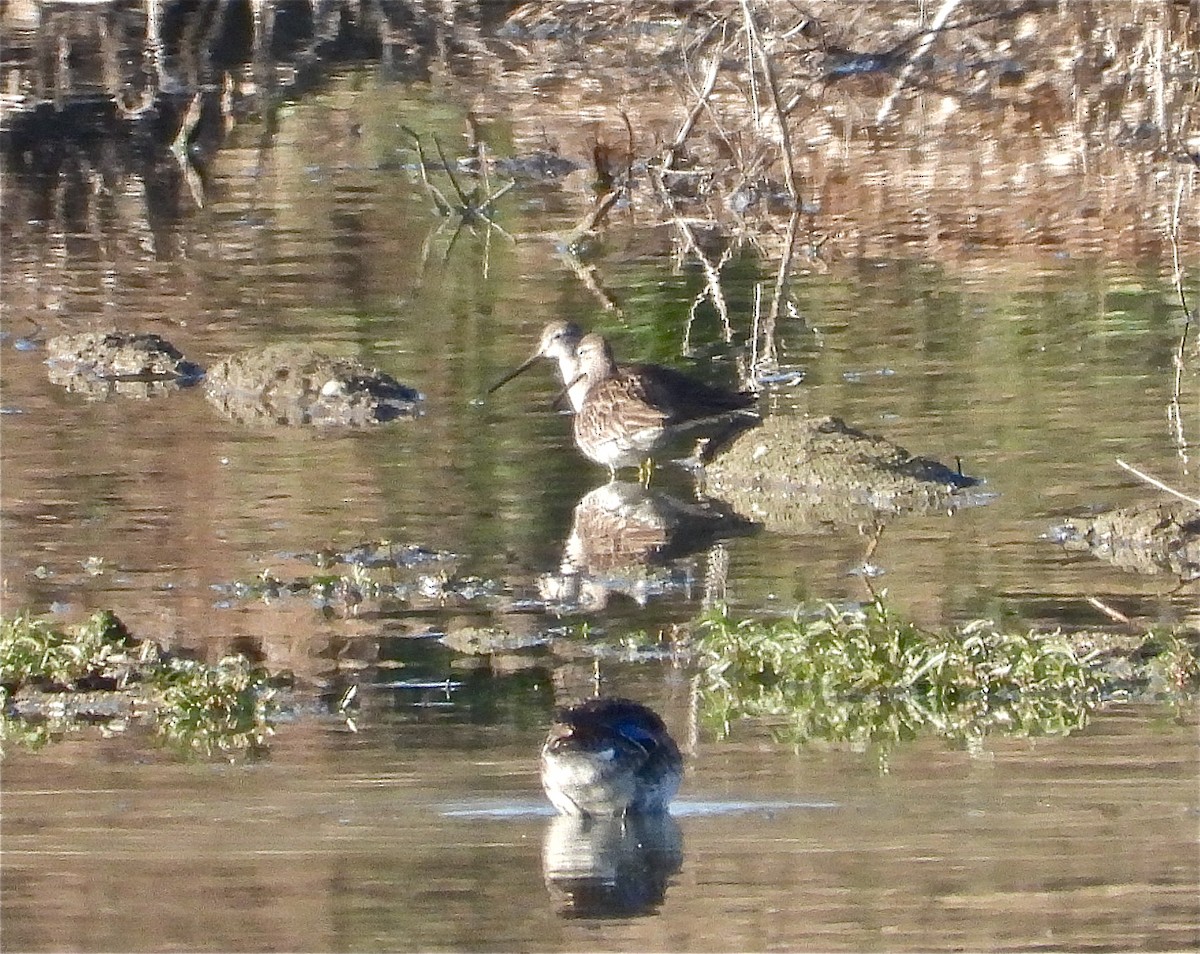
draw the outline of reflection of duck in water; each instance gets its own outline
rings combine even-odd
[[[558,710],[541,753],[541,779],[548,798],[560,813],[573,816],[606,817],[665,812],[681,783],[683,766],[682,756],[661,718],[647,707],[623,698],[598,698]]]
[[[562,917],[632,917],[652,913],[663,902],[671,876],[681,869],[683,858],[683,842],[678,823],[666,812],[614,818],[558,816],[549,823],[543,845],[543,871],[547,889]]]
[[[544,575],[539,582],[543,597],[557,603],[603,606],[611,592],[624,592],[641,603],[656,590],[688,589],[695,579],[690,567],[676,567],[652,576],[645,571],[652,566],[667,567],[689,555],[709,548],[720,539],[752,532],[759,527],[713,499],[685,501],[630,482],[612,481],[586,494],[575,507],[570,534],[565,542],[560,573]]]

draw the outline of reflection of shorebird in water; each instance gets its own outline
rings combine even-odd
[[[752,408],[756,398],[749,392],[733,392],[701,382],[673,369],[653,364],[634,364],[618,367],[606,341],[598,335],[585,335],[574,322],[556,321],[546,324],[533,355],[489,389],[490,394],[543,358],[556,362],[560,378],[576,416],[574,439],[586,457],[609,467],[611,476],[620,467],[638,466],[684,438],[709,440],[700,459],[706,462],[723,442],[760,420]]]
[[[676,567],[657,578],[647,572],[653,567],[666,567],[692,554],[707,550],[724,538],[749,534],[759,527],[713,499],[685,501],[631,482],[611,481],[586,494],[575,507],[571,530],[565,542],[560,573],[542,577],[540,584],[544,597],[559,604],[584,604],[593,609],[606,605],[610,593],[624,592],[642,604],[656,589],[661,593],[684,589],[690,594],[695,573],[679,573]]]
[[[702,463],[710,459],[715,451],[736,434],[761,421],[753,407],[755,395],[745,392],[733,392],[699,382],[676,372],[665,375],[659,371],[649,372],[647,367],[620,369],[606,340],[597,334],[584,335],[574,350],[578,374],[565,386],[575,402],[575,388],[586,383],[586,391],[578,405],[574,419],[574,438],[582,454],[608,468],[612,478],[620,468],[643,465],[683,440],[701,440],[705,442],[698,455]]]
[[[541,752],[541,779],[548,798],[562,815],[608,817],[665,812],[683,777],[683,757],[661,718],[648,707],[626,699],[598,698],[558,710]]]

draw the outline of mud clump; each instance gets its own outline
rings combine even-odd
[[[797,419],[767,418],[759,428],[741,435],[706,468],[706,490],[711,494],[727,501],[746,517],[763,523],[769,531],[807,532],[824,527],[851,524],[909,512],[945,510],[986,502],[992,495],[970,490],[982,483],[934,460],[916,456],[880,436],[866,434],[833,417]]]
[[[1118,567],[1144,574],[1167,573],[1177,575],[1183,582],[1200,578],[1200,507],[1181,501],[1168,503],[1148,504],[1112,510],[1091,517],[1070,519],[1056,530],[1056,536],[1067,550],[1087,550],[1097,557]]]
[[[130,397],[146,398],[198,382],[204,373],[200,366],[187,360],[175,346],[156,334],[109,331],[56,336],[47,343],[47,361],[49,378],[54,383],[93,399],[102,400],[114,394]]]
[[[361,426],[418,415],[422,395],[383,372],[352,359],[332,357],[304,345],[275,345],[238,354],[216,364],[206,376],[207,399],[232,419],[245,423],[271,423],[288,426]]]

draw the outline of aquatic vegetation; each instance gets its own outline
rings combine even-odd
[[[293,561],[316,566],[319,572],[294,574],[267,566],[257,577],[217,584],[212,588],[222,596],[224,606],[240,602],[271,602],[289,599],[307,599],[316,607],[352,615],[364,603],[396,602],[408,605],[437,606],[491,599],[503,591],[503,585],[496,580],[461,574],[457,571],[457,557],[452,553],[382,540],[361,542],[347,550],[330,550],[279,555],[283,562]]]
[[[78,625],[62,628],[26,613],[0,621],[0,740],[36,747],[88,725],[99,725],[103,731],[121,731],[136,720],[152,727],[159,737],[180,750],[204,755],[254,753],[263,747],[270,735],[275,689],[267,673],[240,656],[230,656],[213,665],[174,656],[152,641],[135,639],[112,611],[100,611]]]
[[[48,620],[35,618],[26,613],[0,621],[0,688],[7,697],[20,686],[35,683],[44,688],[76,688],[78,683],[86,679],[94,681],[101,678],[117,681],[132,661],[130,654],[134,641],[120,620],[112,612],[102,611],[69,630],[59,630]]]
[[[159,690],[160,702],[157,713],[157,730],[165,739],[179,747],[207,754],[218,752],[255,751],[265,745],[273,730],[270,723],[275,691],[269,684],[265,671],[252,665],[241,655],[223,657],[215,666],[189,660],[173,659],[156,674],[154,681]]]
[[[778,736],[793,742],[834,741],[886,749],[925,732],[976,746],[986,734],[1023,735],[1062,735],[1086,725],[1088,714],[1105,700],[1137,690],[1180,693],[1195,687],[1200,676],[1195,649],[1180,638],[1148,634],[1132,654],[1115,656],[1098,648],[1082,648],[1062,634],[1000,632],[989,621],[977,620],[946,633],[924,630],[894,616],[880,600],[858,610],[827,606],[819,613],[776,621],[734,620],[721,608],[701,619],[696,647],[702,668],[700,697],[703,718],[723,736],[740,717],[762,718],[778,724]]]

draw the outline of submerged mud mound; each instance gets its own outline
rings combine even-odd
[[[274,345],[229,357],[210,369],[205,389],[209,400],[231,418],[244,423],[269,422],[282,425],[360,426],[418,415],[422,395],[383,372],[351,359],[331,357],[304,345]]]
[[[1200,508],[1181,500],[1167,503],[1149,504],[1113,510],[1088,518],[1072,518],[1057,529],[1057,536],[1068,550],[1087,550],[1097,557],[1121,568],[1145,574],[1170,572],[1186,582],[1200,577]]]
[[[102,400],[114,394],[145,398],[197,382],[204,375],[201,367],[185,359],[176,347],[156,334],[109,331],[56,336],[47,343],[47,361],[49,378],[54,383],[94,399]]]
[[[916,457],[884,438],[858,431],[836,417],[802,418],[767,418],[762,426],[739,437],[706,470],[707,492],[726,500],[747,517],[762,522],[769,531],[810,532],[823,526],[845,525],[907,512],[954,508],[986,501],[991,495],[963,492],[982,483],[928,458]]]

